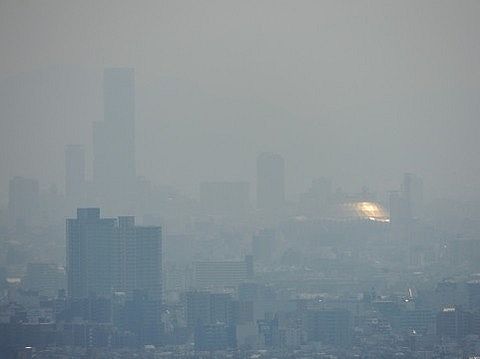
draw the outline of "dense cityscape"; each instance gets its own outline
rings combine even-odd
[[[88,56],[97,59],[91,76],[73,75],[75,68],[18,73],[30,60],[26,53],[9,55],[9,65],[0,65],[0,246],[0,359],[188,358],[247,359],[389,359],[480,359],[480,203],[478,189],[478,54],[474,53],[480,6],[463,3],[457,19],[471,36],[437,40],[437,31],[408,33],[407,42],[423,44],[410,52],[381,61],[398,43],[389,39],[397,22],[402,24],[398,39],[412,25],[427,29],[444,28],[439,11],[455,5],[424,0],[420,19],[415,11],[398,14],[389,7],[411,9],[407,3],[367,2],[302,4],[251,3],[247,9],[241,4],[163,2],[149,15],[139,3],[102,7],[102,26],[90,27],[83,4],[49,2],[41,16],[54,21],[53,9],[76,9],[82,31],[96,34],[63,41],[54,40],[70,27],[67,21],[40,40],[33,35],[37,28],[19,29],[40,15],[27,13],[33,2],[0,3],[0,43],[16,50],[17,31],[28,31],[33,39],[28,48],[39,57],[65,46],[59,62],[85,55],[67,50],[97,41],[108,48],[107,38],[131,32],[137,38],[126,47],[131,57],[101,57],[110,53],[97,45]],[[255,99],[250,102],[227,100],[226,112],[206,96],[179,87],[178,72],[200,67],[195,82],[218,71],[218,77]],[[156,48],[151,38],[132,29],[145,24],[155,35],[156,9],[159,23],[174,30],[163,34],[159,58],[180,54],[170,65],[158,65],[158,71],[172,77],[149,87],[151,104],[147,99],[148,63],[147,48]],[[312,103],[333,97],[331,107],[322,114],[294,89],[276,89],[275,78],[265,68],[276,68],[286,79],[296,77],[314,94]],[[411,73],[371,92],[372,103],[356,106],[354,97],[383,76],[368,77],[380,68]],[[364,65],[334,72],[346,82],[327,86],[314,75],[336,67],[339,58]],[[278,96],[278,112],[263,112],[256,83],[269,83],[268,97]],[[465,70],[473,84],[461,93],[461,73],[449,41],[475,71]],[[451,71],[435,71],[430,82],[420,77],[429,71],[438,45]],[[303,113],[316,113],[314,119],[293,115],[290,123],[280,116],[296,108],[284,98],[294,99]],[[63,116],[65,110],[76,114],[68,125],[50,125],[48,117]],[[342,53],[326,67],[314,69],[328,51]],[[55,131],[64,132],[51,151],[44,145]],[[397,107],[391,88],[399,87],[407,100]],[[89,125],[86,137],[71,125],[80,118]],[[331,39],[315,45],[305,39],[309,33]],[[99,86],[96,93],[80,86],[83,77]],[[472,107],[449,103],[468,97],[472,93]],[[98,103],[102,116],[91,116],[92,98]],[[166,112],[152,112],[151,103],[158,103]],[[454,90],[441,92],[443,78]],[[39,34],[47,34],[48,24],[41,23]],[[198,19],[202,24],[195,28],[187,19]],[[378,122],[361,122],[368,116],[379,118]],[[30,14],[30,20],[17,21],[22,13]],[[402,118],[420,112],[411,123]],[[420,61],[425,57],[425,67],[409,66]],[[435,105],[449,121],[435,115]],[[171,145],[185,146],[185,156]],[[181,121],[177,135],[169,129]],[[113,7],[118,20],[108,20]],[[155,116],[155,127],[144,120]],[[309,160],[295,155],[310,152]],[[276,60],[263,62],[266,53]],[[162,141],[164,152],[153,146]],[[226,36],[231,47],[220,44]],[[233,70],[222,67],[231,60]],[[166,163],[176,163],[179,173]],[[291,52],[296,65],[288,63]],[[249,86],[241,88],[242,76]],[[449,32],[457,22],[448,22]],[[370,29],[359,35],[355,29]],[[303,66],[309,74],[300,77]]]
[[[109,68],[104,71],[105,120],[94,124],[94,178],[89,183],[85,174],[85,147],[77,144],[65,146],[65,195],[40,191],[37,179],[15,177],[10,180],[8,207],[2,212],[0,338],[0,350],[5,358],[125,358],[236,357],[263,358],[286,357],[343,358],[453,358],[479,355],[480,315],[479,221],[461,213],[432,216],[423,200],[423,181],[417,174],[400,176],[398,188],[381,197],[365,188],[357,193],[345,193],[326,178],[316,179],[296,203],[285,200],[285,162],[280,154],[262,153],[257,157],[256,206],[249,201],[249,182],[201,182],[197,201],[170,189],[158,188],[136,178],[134,156],[134,70],[130,68]],[[63,213],[74,214],[62,224]]]

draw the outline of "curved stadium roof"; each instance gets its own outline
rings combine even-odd
[[[335,211],[335,217],[342,219],[366,219],[374,221],[385,222],[389,222],[389,214],[379,203],[375,202],[370,202],[362,201],[360,202],[353,202],[343,203],[336,206]]]

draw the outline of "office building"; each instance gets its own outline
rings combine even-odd
[[[280,332],[278,318],[276,317],[270,318],[272,317],[265,316],[265,318],[257,321],[258,331],[259,336],[261,344],[270,347],[277,347],[281,345]]]
[[[261,153],[257,159],[257,208],[265,210],[277,210],[283,206],[285,201],[285,166],[283,157],[278,154],[268,153]]]
[[[454,338],[458,339],[463,337],[469,333],[470,329],[469,329],[472,316],[473,315],[469,312],[464,311],[458,307],[453,306],[444,308],[436,315],[436,332],[437,336],[442,337],[447,337]]]
[[[210,296],[210,322],[213,323],[220,322],[228,324],[234,324],[234,313],[235,305],[231,295],[227,293],[212,293]]]
[[[147,296],[149,300],[154,300],[160,302],[162,297],[162,236],[161,227],[157,226],[135,226],[135,217],[131,216],[118,217],[118,226],[116,230],[117,245],[116,268],[117,266],[116,274],[118,282],[116,286],[116,290],[125,292],[128,298],[132,298],[133,294],[137,292],[143,293]]]
[[[81,208],[77,210],[77,219],[67,219],[66,229],[67,237],[67,254],[66,258],[67,270],[67,284],[68,294],[70,298],[83,298],[91,295],[106,296],[110,296],[113,288],[113,268],[115,236],[115,219],[111,218],[100,218],[100,210],[97,208]]]
[[[244,261],[208,261],[196,262],[194,265],[194,276],[195,286],[198,288],[219,288],[236,286],[243,282],[247,281],[253,277],[253,262],[251,256],[246,256]]]
[[[190,291],[185,294],[185,313],[188,329],[193,330],[196,350],[218,350],[236,346],[236,321],[237,319],[236,306],[230,294],[224,293],[213,293],[202,291]]]
[[[468,298],[468,306],[471,311],[478,311],[480,308],[480,280],[476,279],[478,280],[471,280],[466,283],[466,286]]]
[[[190,291],[185,294],[185,314],[187,326],[192,329],[199,323],[209,323],[211,318],[210,309],[210,293],[202,291]]]
[[[151,300],[147,294],[140,292],[135,292],[132,298],[126,301],[124,307],[123,318],[124,322],[120,326],[129,331],[134,333],[138,344],[157,344],[160,337],[161,331],[161,308],[160,303],[156,300]]]
[[[198,324],[195,329],[194,335],[195,349],[197,351],[208,351],[223,350],[236,347],[236,327],[227,325],[228,324],[217,322],[219,323],[202,324]]]
[[[93,173],[96,190],[102,204],[111,210],[128,210],[132,206],[133,194],[136,176],[135,163],[135,89],[134,69],[130,68],[109,68],[104,71],[104,80],[103,84],[104,96],[104,121],[94,123],[94,160]]]
[[[67,219],[67,265],[68,293],[70,298],[82,298],[93,295],[109,297],[115,292],[124,292],[129,300],[137,293],[160,305],[162,296],[162,242],[161,227],[150,226],[146,227],[136,226],[134,217],[100,218],[100,210],[96,208],[77,209],[77,219]]]
[[[229,293],[220,293],[194,290],[185,293],[185,315],[188,327],[193,328],[200,323],[205,324],[221,322],[230,325],[234,325],[238,316],[238,304]]]

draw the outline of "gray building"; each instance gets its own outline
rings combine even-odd
[[[134,217],[100,218],[100,210],[96,208],[77,209],[77,219],[67,219],[67,265],[68,293],[70,298],[83,298],[93,294],[101,296],[110,297],[113,292],[125,292],[128,298],[132,298],[135,293],[140,293],[147,296],[151,300],[160,302],[162,297],[162,236],[161,227],[152,226],[146,227],[136,226]]]
[[[93,168],[94,182],[97,193],[100,197],[101,204],[110,210],[129,210],[131,206],[136,176],[135,165],[135,83],[134,70],[130,68],[110,68],[104,70],[104,81],[103,85],[104,95],[104,121],[94,123],[94,164]]]
[[[237,286],[241,283],[252,279],[253,275],[253,260],[252,256],[246,256],[244,261],[203,261],[195,262],[194,267],[194,279],[196,288],[220,288]]]
[[[66,263],[67,275],[67,288],[69,297],[73,299],[78,298],[84,298],[90,295],[108,296],[112,293],[113,285],[113,261],[115,257],[114,250],[116,221],[112,218],[100,218],[100,210],[97,208],[82,208],[77,210],[77,219],[67,219],[66,225],[67,247]]]
[[[135,292],[140,292],[147,295],[150,300],[161,301],[162,295],[162,234],[161,227],[157,226],[136,226],[134,217],[129,216],[127,217],[119,217],[118,222],[116,241],[118,254],[116,257],[116,276],[118,283],[115,289],[127,293],[127,298],[131,298]]]

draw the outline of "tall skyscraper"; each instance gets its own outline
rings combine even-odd
[[[113,292],[125,292],[127,298],[132,299],[137,292],[149,300],[160,304],[162,296],[162,240],[161,227],[150,226],[144,227],[135,225],[135,218],[130,216],[115,218],[100,218],[100,210],[96,208],[77,209],[77,219],[67,219],[67,267],[68,293],[70,298],[84,298],[93,294],[110,298]]]
[[[285,200],[285,166],[283,157],[278,154],[270,153],[261,153],[257,159],[257,209],[274,210],[281,208],[284,204]]]
[[[132,199],[136,175],[135,166],[135,87],[134,69],[130,68],[105,68],[103,85],[104,95],[104,121],[94,123],[94,181],[98,194],[102,199],[102,203],[112,210],[125,209],[129,207]]]
[[[39,211],[39,185],[37,180],[17,176],[9,181],[9,194],[8,211],[9,221],[11,226],[24,225],[33,225],[37,219]]]
[[[66,265],[67,273],[67,287],[69,297],[73,299],[84,298],[93,295],[108,297],[112,291],[114,274],[113,272],[115,240],[115,219],[111,218],[100,218],[100,210],[97,208],[81,208],[77,210],[77,219],[67,219],[66,225],[67,247]]]
[[[85,164],[85,149],[83,145],[67,145],[65,148],[65,194],[69,204],[78,207],[82,204],[85,199],[86,191]]]

